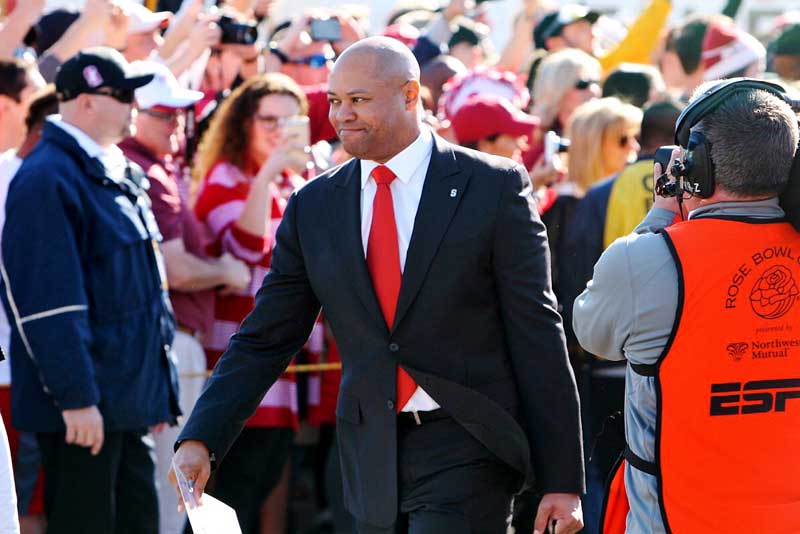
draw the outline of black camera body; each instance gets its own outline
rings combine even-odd
[[[258,38],[258,30],[255,23],[241,23],[228,16],[221,16],[217,22],[221,32],[221,44],[241,44],[250,45],[255,43]]]

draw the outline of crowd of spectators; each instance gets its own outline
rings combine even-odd
[[[363,6],[312,9],[278,20],[274,0],[180,0],[86,0],[83,9],[46,11],[46,0],[0,0],[0,226],[2,233],[0,345],[11,362],[0,363],[0,407],[14,459],[16,490],[0,479],[0,533],[18,531],[4,519],[18,514],[22,532],[79,532],[91,511],[100,531],[126,532],[123,523],[166,534],[184,532],[186,518],[175,511],[175,496],[166,479],[175,437],[214,365],[248,311],[269,268],[275,233],[290,194],[320,173],[349,159],[328,120],[327,77],[336,58],[350,45],[374,32],[400,40],[411,49],[421,66],[426,125],[447,140],[480,151],[515,159],[527,167],[550,242],[552,278],[582,399],[588,483],[584,504],[587,534],[597,532],[604,481],[623,445],[619,416],[623,404],[624,366],[581,351],[570,328],[572,303],[592,276],[592,267],[608,244],[632,231],[651,207],[654,153],[658,146],[672,144],[675,120],[694,90],[704,81],[742,76],[773,79],[793,92],[800,91],[800,11],[781,14],[766,35],[753,36],[735,22],[741,1],[730,0],[718,15],[672,14],[670,0],[651,0],[628,27],[586,7],[543,0],[520,0],[508,41],[495,49],[485,2],[399,0],[387,21],[373,20]],[[336,475],[325,476],[327,462],[337,462],[331,435],[337,372],[286,373],[268,392],[209,485],[210,492],[236,508],[244,533],[298,531],[288,512],[292,491],[293,449],[315,427],[314,483],[320,533],[349,530]],[[335,342],[321,317],[296,363],[337,362]],[[520,498],[511,519],[516,532],[532,532],[533,513]],[[122,501],[133,502],[144,519],[127,516]],[[128,457],[140,457],[131,473],[118,467]],[[91,495],[106,502],[89,511],[84,505]],[[73,478],[83,468],[95,475]]]

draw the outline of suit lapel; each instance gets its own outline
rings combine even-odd
[[[328,205],[329,231],[341,266],[370,317],[374,318],[385,330],[386,324],[374,292],[364,256],[361,232],[361,208],[360,204],[361,194],[360,167],[359,160],[353,159],[342,167],[332,180],[334,184],[331,201]]]
[[[392,332],[397,327],[418,293],[437,250],[463,195],[470,175],[460,169],[454,153],[445,141],[434,135],[435,141],[418,208],[414,223],[414,227],[408,249],[399,297]]]

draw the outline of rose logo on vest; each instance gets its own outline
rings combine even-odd
[[[750,301],[754,312],[759,316],[765,319],[776,319],[786,314],[791,308],[800,293],[790,270],[782,265],[775,265],[765,271],[755,284],[750,294]]]

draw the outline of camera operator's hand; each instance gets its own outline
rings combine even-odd
[[[655,193],[657,180],[664,173],[671,169],[675,162],[680,156],[680,149],[676,149],[672,151],[667,171],[663,170],[660,163],[655,163],[654,167],[653,180],[654,201],[653,208],[659,208],[671,211],[677,214],[680,213],[677,197],[662,197]],[[670,181],[675,181],[674,177],[670,176]]]

